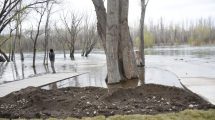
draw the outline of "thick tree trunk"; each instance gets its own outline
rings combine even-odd
[[[107,18],[106,9],[105,9],[103,0],[92,0],[94,5],[97,17],[97,22],[98,20],[97,25],[97,30],[101,40],[102,40],[102,44],[105,52],[106,54],[106,30]]]
[[[108,0],[107,3],[107,22],[106,39],[106,57],[107,61],[108,77],[108,83],[116,83],[120,82],[120,81],[125,79],[123,75],[122,74],[123,70],[122,65],[119,64],[119,62],[122,63],[122,59],[119,60],[119,51],[118,53],[119,47],[120,34],[119,17],[120,12],[119,10],[120,0]]]
[[[108,77],[108,83],[117,83],[121,81],[138,77],[136,63],[134,55],[133,46],[130,35],[128,24],[128,4],[129,6],[128,0],[108,0],[107,3],[107,14],[106,14],[103,1],[101,0],[93,0],[94,5],[96,9],[96,11],[98,22],[97,26],[98,32],[103,43],[106,53],[107,64],[108,74],[107,79]],[[106,27],[106,35],[104,32]],[[103,19],[107,17],[107,20]]]
[[[129,4],[128,0],[120,0],[121,4],[120,5],[120,10],[118,11],[121,11],[120,18],[120,32],[121,30],[120,37],[121,35],[120,42],[120,48],[119,53],[120,53],[122,57],[123,67],[124,70],[123,71],[126,78],[127,79],[137,78],[137,70],[134,52],[133,45],[129,30],[128,23],[128,10]],[[120,58],[121,60],[121,57]]]

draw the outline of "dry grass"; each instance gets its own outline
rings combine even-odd
[[[99,116],[91,118],[83,118],[80,120],[215,120],[215,109],[212,109],[204,111],[202,110],[187,110],[177,113],[157,114],[159,115],[117,115],[106,118],[103,116]],[[68,118],[65,120],[79,120],[81,119],[73,118]],[[58,120],[60,119],[53,118],[48,119],[51,120]],[[6,120],[4,119],[0,119],[1,120]],[[23,119],[18,119],[21,120],[25,120]],[[38,120],[40,119],[36,119],[34,120]]]

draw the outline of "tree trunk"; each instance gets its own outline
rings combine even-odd
[[[140,52],[140,56],[143,68],[145,65],[145,61],[144,46],[144,28],[145,14],[146,7],[145,2],[145,0],[141,0],[141,12],[140,27],[140,49],[139,47]]]
[[[120,62],[119,59],[119,52],[118,54],[119,46],[120,33],[119,18],[119,9],[120,1],[118,0],[108,0],[107,3],[107,19],[106,42],[106,57],[107,61],[108,77],[108,83],[116,83],[120,82],[120,81],[125,79],[123,75],[122,74],[122,65],[119,64],[119,61],[121,64],[122,60]]]
[[[71,48],[70,51],[70,58],[71,60],[75,60],[74,55],[74,48]]]
[[[5,52],[0,49],[0,54],[2,54],[8,63],[9,61],[10,63],[10,60],[6,54]]]
[[[129,31],[128,22],[128,4],[129,6],[128,0],[108,0],[107,3],[107,15],[106,15],[103,2],[102,0],[93,0],[94,5],[96,9],[96,11],[98,22],[97,27],[99,35],[103,42],[104,48],[106,52],[108,74],[107,79],[108,77],[108,83],[112,84],[113,83],[117,83],[123,80],[131,79],[133,78],[137,78],[137,70],[136,63],[134,57],[133,45],[131,39]],[[103,16],[107,17],[107,21],[100,17],[105,17]],[[106,34],[102,32],[104,32],[104,28],[106,28]],[[105,35],[106,37],[103,36]]]
[[[21,23],[20,21],[19,32],[18,37],[19,47],[20,57],[21,61],[24,61],[24,57],[22,45],[21,39],[22,33],[22,28]],[[17,29],[18,29],[18,28],[17,27]]]
[[[43,64],[46,65],[44,64],[48,65],[48,48],[49,34],[50,33],[49,28],[49,21],[52,7],[51,5],[49,9],[49,2],[48,0],[46,7],[48,8],[47,11],[47,15],[45,27],[45,37],[44,52],[44,57]]]
[[[120,44],[120,49],[119,51],[122,57],[123,66],[125,77],[128,79],[137,78],[137,71],[136,62],[134,58],[135,58],[134,52],[133,45],[129,30],[128,23],[128,10],[129,4],[128,0],[121,0],[120,8],[121,14],[120,19],[120,23],[121,29],[120,27],[121,32]],[[121,57],[120,58],[121,60]]]
[[[14,39],[13,40],[12,50],[11,57],[11,61],[15,61],[15,56],[16,44],[18,33],[18,27],[16,30],[16,34]]]
[[[64,44],[63,47],[64,59],[66,59],[66,52]]]
[[[40,17],[39,22],[37,28],[36,36],[35,36],[33,48],[33,65],[31,65],[35,68],[36,67],[35,64],[36,56],[37,42],[39,35],[40,31],[40,27],[44,13],[45,13],[45,9],[41,14],[40,12]]]
[[[106,9],[105,9],[103,0],[92,0],[96,11],[97,19],[98,23],[97,21],[97,30],[101,40],[102,40],[102,44],[105,52],[106,54],[106,32],[107,18]]]
[[[18,37],[19,47],[20,57],[21,61],[24,61],[24,57],[23,50],[21,42],[22,30],[22,25],[21,18],[21,14],[20,16],[21,12],[20,14],[19,12],[17,21],[18,25],[18,28],[17,26],[18,32]],[[21,7],[22,2],[21,0],[19,4],[19,9],[21,9],[22,5]]]

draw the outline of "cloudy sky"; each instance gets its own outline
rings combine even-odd
[[[157,21],[162,17],[166,22],[171,22],[175,23],[180,22],[187,20],[194,20],[200,18],[215,17],[215,0],[150,0],[147,8],[146,17],[146,21],[150,20]],[[65,0],[63,5],[62,5],[64,10],[70,10],[72,9],[79,12],[91,13],[92,16],[95,15],[94,10],[94,8],[91,0]],[[134,24],[138,22],[139,21],[140,13],[140,0],[130,0],[129,18],[129,22],[130,24]]]
[[[194,21],[200,18],[205,18],[212,17],[215,21],[215,0],[150,0],[148,6],[147,5],[146,18],[146,24],[150,22],[148,21],[152,21],[155,23],[159,21],[162,16],[164,22],[168,24],[168,23],[179,24],[183,22],[184,21]],[[53,23],[56,21],[60,21],[60,17],[63,13],[65,14],[69,12],[67,11],[72,11],[77,13],[81,15],[84,14],[89,14],[92,18],[96,18],[94,7],[91,0],[62,0],[61,4],[59,5],[55,5],[55,9],[54,10],[52,10],[56,12],[52,15],[51,22]],[[142,0],[130,0],[129,13],[129,25],[132,26],[137,26],[139,25],[140,13],[140,1]],[[25,28],[30,26],[28,25],[32,23],[32,19],[29,19],[24,26]],[[34,19],[36,20],[36,16],[31,15],[35,17]]]

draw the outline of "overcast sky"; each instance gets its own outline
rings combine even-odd
[[[209,16],[214,18],[215,16],[215,0],[150,0],[147,8],[146,17],[146,21],[150,20],[157,21],[162,17],[166,22],[171,22],[176,23],[181,22],[187,20],[195,20],[199,18],[208,18]],[[94,7],[91,0],[64,0],[64,5],[63,9],[66,10],[72,9],[76,11],[82,12],[89,13],[93,16],[95,15],[94,8]],[[131,24],[135,24],[139,21],[140,13],[140,1],[142,0],[130,0],[129,17],[129,23]]]
[[[146,18],[146,24],[148,24],[149,20],[156,22],[162,17],[165,23],[168,23],[179,24],[183,21],[189,21],[193,20],[194,21],[200,18],[206,18],[211,17],[215,20],[215,0],[150,0],[148,6],[147,5]],[[55,10],[52,11],[59,11],[54,13],[51,18],[51,22],[53,23],[60,20],[60,15],[62,15],[63,11],[67,14],[67,11],[72,11],[77,13],[81,15],[82,14],[89,14],[91,17],[96,18],[94,7],[92,1],[93,0],[62,0],[63,2],[59,5],[55,6]],[[139,25],[140,13],[141,13],[140,8],[140,1],[142,0],[130,0],[129,13],[129,25],[132,26],[137,26]],[[29,24],[32,24],[32,19],[30,19],[25,22],[24,26],[23,24],[24,28],[29,28]],[[35,21],[37,17],[33,15],[30,16],[34,16]]]

